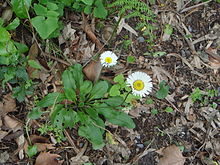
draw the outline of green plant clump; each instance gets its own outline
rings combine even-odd
[[[79,125],[78,132],[79,136],[85,137],[87,139],[92,143],[94,149],[98,149],[104,147],[103,135],[105,131],[105,121],[116,125],[123,126],[129,128],[134,128],[135,125],[132,119],[125,113],[121,110],[124,108],[124,99],[119,96],[108,96],[109,84],[105,81],[99,81],[94,84],[90,81],[84,80],[84,76],[82,71],[82,67],[80,64],[76,64],[64,71],[62,75],[62,79],[64,87],[64,93],[55,92],[51,93],[46,96],[37,104],[37,108],[43,108],[47,107],[52,106],[52,110],[50,116],[51,124],[58,129],[73,128],[76,124]],[[36,114],[39,114],[38,110]]]

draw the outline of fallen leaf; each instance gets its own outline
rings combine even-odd
[[[22,123],[16,119],[8,116],[7,114],[5,117],[4,115],[4,122],[5,126],[13,130],[13,132],[15,132],[19,130],[22,130]]]
[[[8,132],[0,130],[0,143],[1,141],[8,133]]]
[[[101,65],[100,61],[91,61],[89,64],[84,67],[83,71],[85,75],[89,80],[94,81],[94,82],[98,80],[102,69],[102,65]]]
[[[1,102],[0,103],[0,116],[7,114],[9,112],[17,111],[16,110],[16,102],[14,98],[13,99],[10,92],[9,94],[8,94],[3,97],[3,101]]]
[[[60,155],[56,154],[52,154],[48,152],[42,152],[44,153],[40,153],[36,159],[35,165],[61,165],[64,161]]]
[[[23,134],[14,140],[16,141],[16,142],[18,146],[18,155],[20,160],[24,159],[25,154],[23,153],[25,152],[24,149],[23,149],[26,142],[26,140]]]
[[[37,151],[40,152],[48,150],[55,149],[54,144],[44,143],[35,143],[33,144],[37,146]]]
[[[164,149],[163,148],[161,155],[162,153],[163,157],[159,159],[159,161],[158,165],[184,165],[184,164],[186,158],[182,156],[182,153],[179,148],[175,145],[170,145],[172,146],[169,146]]]

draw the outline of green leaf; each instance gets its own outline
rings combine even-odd
[[[134,63],[136,60],[134,56],[128,56],[127,58],[127,62],[130,63]]]
[[[17,47],[17,51],[21,54],[27,52],[29,49],[25,44],[17,42],[14,41],[15,46]]]
[[[100,128],[97,127],[92,124],[87,124],[89,125],[81,126],[80,125],[78,132],[79,136],[81,136],[87,139],[92,143],[93,149],[100,149],[105,145],[103,141],[102,132],[101,133]]]
[[[36,15],[41,16],[47,16],[47,8],[41,5],[42,4],[36,4],[35,2],[34,6],[34,10],[36,14]]]
[[[83,83],[83,77],[82,66],[80,64],[77,64],[73,65],[70,69],[74,78],[76,83],[76,88],[77,86],[78,90]]]
[[[49,17],[45,18],[44,16],[37,16],[33,18],[32,17],[31,22],[32,24],[36,30],[39,34],[42,39],[46,39],[49,38],[50,34],[51,34],[59,27],[58,22],[58,18],[56,17]]]
[[[92,7],[90,6],[86,6],[84,9],[84,13],[87,14],[91,14],[92,11]]]
[[[40,118],[43,113],[39,107],[36,107],[32,109],[28,114],[28,118],[35,120],[36,119]]]
[[[108,83],[105,81],[99,81],[99,82],[95,84],[90,93],[90,98],[91,100],[94,99],[102,98],[103,97],[106,92],[107,94],[108,88]]]
[[[47,8],[50,10],[57,10],[58,8],[58,7],[55,3],[49,2],[47,2]]]
[[[31,5],[32,0],[11,0],[12,8],[16,15],[21,18],[28,18],[28,14],[27,13]]]
[[[149,98],[147,98],[145,102],[145,103],[149,105],[149,104],[153,104],[154,103],[153,99]]]
[[[35,145],[31,146],[28,146],[27,150],[27,154],[29,158],[31,158],[36,155],[38,151],[37,150],[37,146]]]
[[[115,82],[121,84],[123,84],[125,80],[124,77],[124,75],[122,74],[120,74],[116,76],[113,80]]]
[[[87,81],[82,82],[84,83],[80,86],[80,94],[83,93],[81,94],[86,94],[90,93],[90,92],[92,89],[93,85],[91,81],[85,80]]]
[[[52,124],[56,127],[60,129],[64,129],[68,127],[70,128],[74,128],[73,127],[79,120],[76,112],[72,109],[64,108],[64,105],[59,104],[55,106],[52,112],[50,117],[51,121]]]
[[[67,70],[65,70],[62,75],[62,79],[64,87],[64,88],[69,89],[70,88],[74,90],[76,89],[75,80],[71,71]]]
[[[120,86],[121,85],[117,84],[115,85],[114,85],[110,88],[109,95],[112,96],[119,96],[120,94]]]
[[[10,33],[4,28],[3,27],[0,27],[0,42],[6,42],[9,41],[11,36],[10,36]],[[1,52],[0,52],[1,55]],[[1,50],[0,50],[1,51]]]
[[[20,22],[19,18],[16,17],[10,24],[6,26],[6,29],[9,30],[14,30],[15,29],[19,26]]]
[[[64,94],[59,93],[57,92],[53,92],[55,93],[50,93],[46,96],[39,102],[38,102],[37,106],[42,108],[44,107],[48,107],[56,104],[64,100],[65,98]]]
[[[158,114],[158,110],[154,108],[154,109],[151,110],[151,114],[155,115]]]
[[[41,69],[42,67],[41,66],[37,61],[33,60],[28,60],[29,67],[30,66],[33,68],[37,69]]]
[[[93,13],[95,17],[105,19],[106,18],[108,13],[106,9],[104,7],[102,0],[97,0],[95,1],[95,5],[96,7],[94,9]]]
[[[170,24],[166,24],[165,26],[164,33],[170,35],[173,33],[173,28]]]
[[[83,3],[90,6],[93,4],[94,0],[82,0]]]
[[[170,107],[166,107],[165,112],[172,113],[173,111],[174,110]]]
[[[135,125],[133,121],[128,114],[125,113],[121,111],[118,111],[114,110],[106,105],[107,104],[101,104],[97,109],[98,113],[102,114],[110,123],[121,126],[126,127],[131,129],[135,128]]]
[[[65,95],[67,99],[72,101],[76,101],[76,95],[75,91],[71,88],[64,88],[65,92]]]
[[[124,100],[123,98],[119,96],[114,96],[116,97],[112,97],[105,100],[104,102],[110,106],[114,107],[118,106],[122,104]]]
[[[169,90],[169,86],[165,84],[167,83],[163,80],[159,85],[160,89],[157,91],[156,96],[158,99],[164,99],[168,94]]]
[[[153,57],[160,57],[166,55],[166,52],[160,51],[156,52],[154,52],[153,55]]]

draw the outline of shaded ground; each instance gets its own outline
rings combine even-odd
[[[135,103],[133,109],[129,112],[133,117],[137,127],[133,130],[128,130],[124,128],[116,127],[110,125],[108,128],[115,137],[118,142],[117,146],[108,145],[99,151],[93,150],[90,144],[85,147],[86,141],[77,135],[77,130],[68,130],[68,134],[70,138],[51,149],[52,152],[61,155],[64,160],[64,164],[70,164],[68,160],[77,155],[72,148],[71,140],[82,153],[82,154],[74,164],[84,163],[88,161],[98,165],[117,164],[127,164],[150,165],[157,164],[161,156],[155,151],[173,144],[184,147],[183,154],[186,158],[185,164],[200,165],[200,164],[209,165],[216,163],[220,163],[220,104],[219,106],[220,76],[219,71],[220,63],[219,59],[214,57],[212,53],[216,54],[219,58],[218,52],[220,47],[220,27],[220,4],[215,2],[211,2],[206,5],[195,7],[184,12],[177,11],[176,3],[170,1],[158,4],[153,7],[158,19],[156,25],[159,29],[155,31],[156,37],[155,46],[150,50],[146,42],[142,41],[141,33],[136,37],[124,29],[120,33],[111,45],[105,47],[121,55],[119,65],[109,69],[103,70],[101,78],[112,79],[114,75],[121,73],[127,75],[130,71],[141,70],[147,72],[153,79],[154,89],[152,94],[147,98]],[[64,44],[60,45],[61,50],[65,51],[68,47],[70,52],[63,56],[53,52],[54,48],[50,45],[52,50],[50,54],[53,58],[39,54],[38,59],[43,66],[52,69],[46,65],[50,61],[56,61],[52,68],[58,72],[53,71],[40,76],[45,76],[45,80],[39,79],[35,80],[39,83],[34,94],[39,97],[51,91],[60,89],[59,79],[62,72],[66,66],[64,62],[75,61],[83,64],[97,51],[92,49],[92,43],[80,27],[82,19],[80,14],[75,14],[66,9],[66,14],[64,19],[67,25],[71,21],[72,28],[76,30],[75,35],[76,39],[70,42],[66,41]],[[3,139],[0,145],[1,158],[4,157],[3,152],[10,156],[3,164],[33,164],[36,158],[19,160],[17,154],[18,149],[16,144],[13,139],[19,135],[13,134],[13,138]],[[16,103],[17,112],[10,112],[10,115],[18,119],[24,124],[29,110],[33,105],[35,100],[33,95],[25,100],[25,103]],[[158,89],[158,85],[164,79],[170,87],[168,98],[161,100],[156,98],[155,94]],[[190,96],[197,87],[204,92],[208,99],[208,103],[201,104],[201,100],[193,103]],[[31,35],[22,25],[18,30],[15,39],[20,40],[22,36],[27,45],[31,46]],[[39,135],[38,126],[46,122],[45,117],[31,124],[31,130],[30,135]],[[173,28],[173,33],[164,40],[164,26],[169,23]],[[96,36],[103,43],[103,34],[106,32],[101,28],[93,31]],[[166,53],[161,57],[154,57],[143,54],[161,51]],[[136,61],[130,64],[126,63],[128,55],[135,56]],[[212,97],[207,94],[207,90],[217,90],[219,94]],[[4,91],[0,89],[2,98],[10,92],[10,88]],[[125,38],[132,41],[128,46],[123,45]],[[208,34],[214,34],[214,38],[201,38]],[[166,107],[171,107],[174,112],[165,112]],[[128,19],[127,23],[134,28],[133,21]],[[150,104],[145,103],[149,97],[154,101]],[[197,3],[190,2],[183,10]],[[112,22],[103,22],[105,25],[114,24],[113,19]],[[55,39],[50,42],[58,45],[58,40]],[[153,114],[152,109],[157,109],[159,113]],[[52,135],[45,135],[46,138],[51,140]],[[218,106],[211,106],[216,103]],[[199,37],[203,41],[198,41]]]

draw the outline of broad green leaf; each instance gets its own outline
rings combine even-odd
[[[87,14],[91,14],[92,10],[92,6],[86,6],[84,9],[84,13]]]
[[[28,12],[31,5],[32,0],[11,0],[12,8],[16,15],[20,18],[28,18],[28,16],[27,12]]]
[[[119,96],[120,94],[120,86],[121,85],[117,84],[115,85],[114,85],[111,87],[109,92],[110,96]]]
[[[40,118],[43,113],[39,107],[36,107],[32,109],[28,114],[28,118],[35,120],[36,119]]]
[[[94,99],[102,98],[103,97],[106,92],[107,94],[108,87],[108,83],[105,81],[100,81],[94,85],[90,93],[91,94],[90,97],[91,100]]]
[[[51,34],[59,27],[58,24],[58,18],[56,17],[49,17],[45,18],[44,16],[37,16],[33,18],[32,17],[31,22],[32,24],[36,30],[39,34],[42,39],[47,39],[50,35]]]
[[[83,3],[90,6],[93,4],[94,0],[82,0]]]
[[[31,146],[28,146],[27,150],[27,154],[29,158],[31,158],[35,155],[37,154],[38,150],[37,151],[37,146],[35,145]]]
[[[170,24],[166,24],[165,26],[164,33],[170,35],[173,33],[173,28]]]
[[[97,0],[95,1],[95,5],[96,7],[94,9],[93,13],[95,17],[105,19],[106,18],[108,13],[103,4],[102,0]]]
[[[76,88],[77,86],[78,90],[83,83],[83,77],[82,66],[80,64],[76,64],[74,65],[70,68],[70,69],[74,78],[74,79],[76,83]]]
[[[136,60],[134,56],[128,56],[127,58],[127,62],[130,63],[134,63]]]
[[[23,53],[27,52],[29,48],[24,44],[23,43],[15,42],[14,41],[14,45],[17,47],[17,51],[22,54]]]
[[[125,80],[123,74],[120,74],[116,76],[113,80],[115,82],[120,84],[124,83]]]
[[[9,30],[14,30],[15,29],[19,26],[20,22],[19,18],[16,17],[10,24],[6,26],[6,29]]]
[[[34,6],[34,10],[36,14],[36,15],[41,16],[47,16],[47,8],[40,4],[36,4],[35,2]]]
[[[73,127],[79,120],[76,112],[72,109],[64,108],[64,106],[60,104],[59,104],[55,106],[52,112],[50,117],[52,124],[56,127],[60,129],[64,129],[68,127],[70,128],[74,128]]]
[[[169,107],[166,107],[165,112],[172,113],[173,112],[173,108]]]
[[[75,80],[71,71],[67,70],[65,70],[62,75],[62,79],[64,87],[64,88],[69,89],[70,88],[74,90],[76,89]]]
[[[80,125],[78,132],[79,136],[81,136],[87,139],[92,143],[93,149],[100,149],[105,145],[103,141],[103,137],[101,131],[100,132],[100,128],[97,127],[92,124],[87,124],[89,125],[81,126]]]
[[[28,60],[29,67],[30,66],[33,68],[37,69],[41,69],[42,67],[41,66],[37,61],[33,60]]]
[[[6,42],[10,40],[10,34],[5,28],[1,27],[0,28],[0,42]],[[1,50],[0,49],[0,51],[1,51]],[[0,54],[1,54],[1,53],[0,52]]]
[[[121,111],[117,111],[109,107],[105,104],[101,104],[97,109],[98,113],[102,114],[110,123],[121,126],[133,129],[134,127],[135,129],[135,125],[133,121],[128,114],[125,113]]]
[[[65,92],[65,95],[67,99],[72,101],[76,101],[76,95],[75,91],[71,88],[64,88]]]
[[[47,8],[50,10],[57,10],[58,8],[58,7],[55,3],[49,2],[47,2]]]
[[[160,89],[157,91],[156,96],[158,99],[164,99],[168,94],[169,90],[169,86],[165,84],[167,83],[163,80],[159,85]]]
[[[153,57],[160,57],[166,55],[166,52],[162,51],[157,51],[159,52],[155,52],[151,55],[153,55]]]
[[[121,105],[123,103],[124,99],[123,98],[119,96],[114,96],[116,97],[112,97],[105,100],[104,102],[110,106],[116,107],[117,106]]]
[[[46,96],[39,102],[38,102],[37,106],[42,108],[44,107],[48,107],[56,104],[64,100],[65,98],[64,94],[56,92],[52,93],[50,93]]]
[[[84,81],[82,85],[80,87],[80,95],[81,93],[84,94],[88,94],[92,89],[93,85],[91,81],[85,80],[87,81]]]

